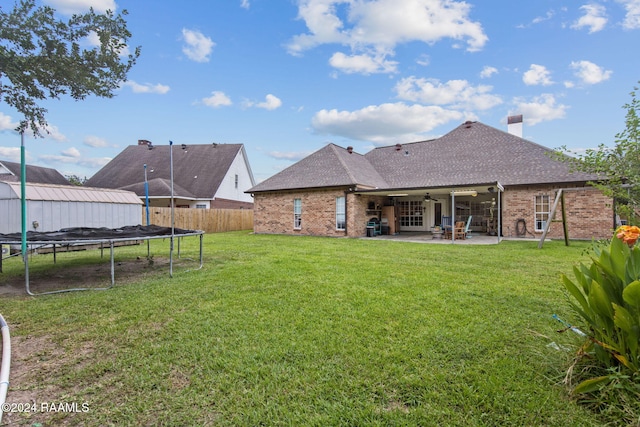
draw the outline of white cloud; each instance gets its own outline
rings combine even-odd
[[[366,54],[348,56],[341,52],[336,52],[329,60],[330,65],[348,74],[355,73],[360,73],[366,75],[376,73],[392,73],[397,71],[397,62],[385,60],[384,55],[377,55],[373,56]]]
[[[69,157],[77,158],[81,157],[81,153],[80,152],[77,148],[73,147],[71,147],[61,152],[63,155]]]
[[[480,73],[480,77],[483,78],[489,78],[494,74],[498,73],[498,69],[494,67],[490,66],[485,66]]]
[[[8,161],[19,162],[21,161],[21,148],[17,147],[4,147],[0,146],[0,158],[4,159]]]
[[[182,49],[183,53],[190,59],[197,62],[209,62],[209,57],[215,44],[210,38],[205,36],[201,32],[187,29],[186,28],[182,30],[182,34],[185,44]]]
[[[384,56],[393,55],[393,50],[398,44],[418,41],[431,45],[443,39],[454,39],[456,46],[461,42],[465,42],[468,51],[476,51],[482,49],[488,39],[480,23],[469,19],[471,7],[467,2],[448,0],[387,0],[369,1],[347,0],[299,0],[298,18],[305,21],[308,32],[294,36],[286,46],[290,54],[298,55],[307,50],[323,44],[339,44],[351,47],[354,58],[365,52],[375,52],[382,57],[377,63],[386,63]],[[395,71],[395,67],[386,68]]]
[[[594,33],[604,29],[607,22],[606,14],[606,10],[604,6],[597,4],[588,4],[580,7],[580,9],[584,11],[585,14],[578,19],[570,28],[576,29],[589,28],[589,33]]]
[[[531,64],[530,69],[523,74],[523,82],[527,85],[540,85],[547,86],[553,84],[552,80],[550,78],[550,72],[544,66],[535,64]]]
[[[83,13],[88,12],[91,7],[97,12],[102,13],[106,12],[107,10],[116,11],[117,7],[115,1],[111,0],[45,0],[44,3],[51,6],[59,12],[65,14]]]
[[[245,107],[253,107],[260,108],[268,110],[274,110],[278,108],[282,105],[282,101],[277,97],[271,94],[265,96],[265,101],[258,103],[250,101],[245,101]]]
[[[5,113],[0,112],[0,131],[9,130],[14,130],[19,126],[19,122],[14,122],[12,118],[10,116],[3,114]]]
[[[48,164],[71,164],[86,167],[92,169],[101,167],[107,164],[112,159],[107,157],[95,158],[89,158],[79,155],[75,156],[73,151],[68,150],[58,155],[45,155],[39,156],[39,159]]]
[[[515,111],[517,111],[523,115],[525,123],[529,125],[534,125],[543,122],[562,118],[565,116],[568,106],[557,103],[555,97],[551,94],[542,94],[542,95],[535,97],[530,101],[527,101],[521,98],[513,99],[516,106]]]
[[[422,66],[428,66],[430,63],[430,59],[429,55],[423,54],[416,60],[416,63]]]
[[[490,93],[492,86],[486,85],[472,86],[467,80],[452,80],[442,83],[436,79],[428,79],[412,77],[408,77],[398,82],[395,89],[400,99],[428,104],[443,105],[447,105],[454,108],[486,110],[502,103],[501,98]]]
[[[640,29],[640,0],[616,0],[621,3],[626,10],[626,14],[625,19],[623,22],[623,28],[631,30],[634,29]]]
[[[83,142],[84,145],[95,148],[101,148],[108,147],[109,145],[106,140],[103,139],[96,136],[86,136]]]
[[[102,45],[98,35],[95,31],[91,31],[83,40],[84,44],[88,45],[90,47],[96,47]],[[128,45],[123,45],[118,52],[118,56],[123,57],[128,56],[131,52]],[[121,43],[124,40],[120,39]]]
[[[63,142],[67,140],[66,136],[62,134],[56,126],[48,124],[44,127],[38,125],[39,130],[42,137],[53,140],[59,142]],[[4,113],[0,112],[0,131],[11,130],[15,130],[20,124],[17,122],[13,122],[12,118]],[[25,136],[35,137],[33,133],[30,128],[25,130]]]
[[[250,7],[250,5],[249,0],[241,0],[241,7],[245,9],[249,9]]]
[[[64,142],[68,140],[65,135],[61,133],[57,127],[48,123],[45,127],[39,127],[40,132],[43,137],[49,139],[59,142]]]
[[[612,70],[605,70],[601,67],[589,61],[584,60],[580,61],[575,61],[571,63],[571,68],[576,70],[574,74],[581,79],[582,83],[587,84],[596,84],[609,79],[612,74]]]
[[[388,103],[380,105],[372,105],[356,111],[321,110],[315,114],[312,120],[312,127],[317,133],[337,135],[347,138],[380,143],[388,143],[400,140],[404,142],[420,139],[420,135],[452,120],[460,120],[465,116],[461,112],[450,110],[437,106],[407,105],[403,103]]]
[[[556,12],[553,10],[548,10],[544,16],[539,16],[535,18],[532,20],[532,24],[538,24],[551,19],[555,16]]]
[[[120,87],[130,87],[133,93],[144,93],[165,94],[170,91],[170,86],[159,84],[153,84],[147,83],[141,84],[136,82],[132,80],[129,80],[122,83]]]
[[[211,97],[203,98],[201,101],[204,105],[215,108],[223,106],[227,106],[232,105],[232,101],[224,92],[218,91],[213,91]]]

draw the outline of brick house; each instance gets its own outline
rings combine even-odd
[[[455,221],[465,221],[471,216],[470,226],[473,233],[487,233],[492,235],[540,237],[547,223],[557,190],[564,189],[569,235],[572,239],[608,238],[614,225],[613,202],[587,183],[595,176],[570,171],[568,165],[553,158],[551,149],[478,122],[466,122],[440,138],[424,141],[377,148],[363,155],[354,152],[351,147],[345,148],[329,144],[286,169],[248,190],[254,197],[254,233],[264,233],[354,237],[366,236],[369,221],[379,222],[383,232],[400,233],[408,231],[429,233],[447,217],[455,217]],[[550,227],[548,237],[563,237],[562,225]]]

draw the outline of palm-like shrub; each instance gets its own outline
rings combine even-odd
[[[595,370],[598,374],[583,381],[574,388],[574,393],[587,393],[596,391],[607,384],[623,376],[634,385],[634,389],[640,388],[640,312],[640,248],[635,246],[640,234],[640,228],[633,226],[622,226],[617,231],[607,248],[595,248],[590,267],[582,264],[573,268],[574,280],[563,274],[562,282],[572,297],[570,303],[586,323],[586,331],[587,337],[579,352],[580,357],[586,356],[595,358],[600,369]],[[607,375],[600,375],[606,371]]]

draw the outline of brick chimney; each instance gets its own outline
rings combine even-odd
[[[149,146],[153,144],[152,143],[151,141],[140,139],[142,140],[138,140],[138,145],[145,145]]]
[[[507,120],[508,128],[508,133],[516,136],[522,138],[523,134],[523,115],[521,114],[519,115],[509,116]]]

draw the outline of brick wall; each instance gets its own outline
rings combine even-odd
[[[378,214],[369,210],[370,203],[376,207],[383,206],[386,198],[379,196],[368,196],[364,194],[354,194],[343,188],[277,193],[256,193],[254,197],[254,232],[268,234],[290,234],[344,237],[361,237],[366,235],[366,222]],[[569,237],[573,239],[609,238],[612,234],[613,215],[611,200],[594,188],[580,188],[565,192],[565,203],[567,215]],[[518,219],[524,219],[528,230],[527,237],[540,237],[542,232],[535,232],[534,207],[535,195],[550,195],[550,209],[554,202],[554,195],[559,186],[545,185],[543,186],[519,186],[506,188],[502,200],[502,232],[505,237],[516,237],[516,223]],[[346,196],[346,230],[336,230],[336,197]],[[299,230],[294,229],[293,199],[300,198],[302,202],[302,224]],[[553,222],[550,229],[548,238],[564,238],[562,222]],[[560,204],[555,218],[561,219]]]
[[[576,187],[576,189],[569,190],[564,192],[565,208],[568,224],[568,235],[572,239],[610,238],[612,234],[613,220],[613,212],[611,199],[603,195],[599,190],[588,187]],[[536,195],[550,195],[550,209],[552,208],[556,191],[560,187],[551,185],[529,186],[508,187],[503,194],[503,203],[502,230],[505,237],[516,236],[516,222],[520,219],[525,219],[527,231],[533,234],[539,238],[543,232],[535,232],[534,203]],[[564,238],[562,222],[553,222],[547,236],[551,238]],[[561,220],[562,218],[560,202],[554,219]],[[527,233],[527,237],[531,237],[531,234]]]
[[[374,214],[367,214],[367,208],[370,201],[378,205],[382,204],[383,197],[368,197],[351,193],[341,188],[336,189],[278,193],[274,192],[266,193],[255,193],[254,198],[254,232],[266,234],[290,234],[344,237],[360,237],[366,235],[366,222]],[[336,230],[336,197],[346,196],[346,230]],[[302,207],[301,229],[294,229],[294,216],[293,205],[296,198],[301,199]]]

